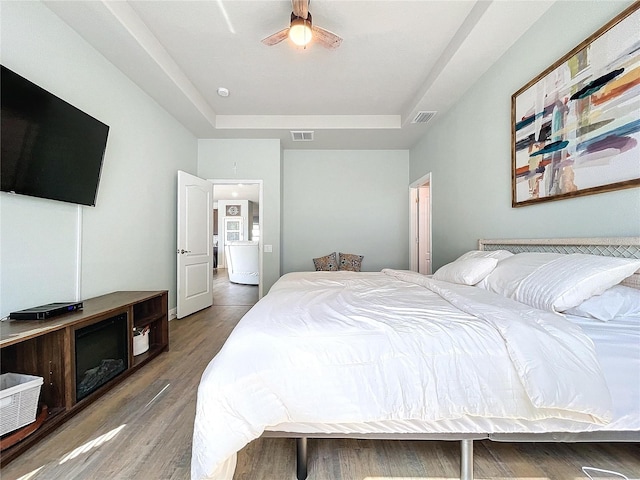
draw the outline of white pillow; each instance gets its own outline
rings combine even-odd
[[[460,256],[456,261],[471,258],[494,258],[500,261],[504,259],[514,255],[513,253],[506,250],[485,251],[477,250],[471,250]]]
[[[640,316],[640,290],[620,285],[615,285],[600,295],[595,295],[573,308],[566,310],[564,313],[577,316],[594,318],[605,322],[611,320],[616,317]]]
[[[480,281],[494,269],[498,263],[498,260],[494,258],[468,258],[461,260],[459,259],[442,267],[435,272],[432,279],[454,283],[468,285],[474,285]]]
[[[558,312],[573,308],[594,295],[598,295],[631,275],[640,268],[640,260],[580,254],[521,253],[500,262],[496,268],[485,280],[485,288],[536,308]]]
[[[477,286],[509,298],[513,297],[515,291],[522,281],[539,267],[563,256],[565,254],[553,253],[526,252],[510,256],[500,261],[495,270],[481,281]]]

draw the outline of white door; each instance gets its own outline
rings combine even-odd
[[[212,234],[213,186],[211,182],[178,170],[177,247],[177,317],[182,318],[204,308],[211,306],[213,302],[212,288],[213,262]]]

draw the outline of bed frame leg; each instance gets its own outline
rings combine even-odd
[[[305,480],[307,477],[307,437],[296,438],[296,463],[297,461],[296,470],[297,480]]]
[[[460,447],[461,445],[460,476],[460,480],[473,480],[473,440],[461,440]],[[308,460],[307,439],[305,436],[300,438],[296,438],[296,472],[297,480],[306,480],[308,473],[307,464]]]
[[[473,440],[461,440],[461,445],[460,476],[461,480],[473,480]]]

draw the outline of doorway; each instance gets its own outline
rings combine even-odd
[[[432,242],[432,220],[431,216],[432,206],[432,175],[429,173],[411,184],[409,190],[410,212],[410,270],[425,274],[432,274],[431,248]]]
[[[227,265],[227,260],[225,256],[225,240],[257,241],[259,253],[258,284],[258,298],[262,298],[263,288],[263,224],[263,180],[217,179],[208,179],[213,185],[213,209],[211,213],[214,223],[213,243],[217,269],[222,273],[217,280],[219,284],[224,275]]]

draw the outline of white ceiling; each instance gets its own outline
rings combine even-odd
[[[257,184],[226,184],[214,183],[214,201],[216,202],[220,200],[232,200],[236,199],[241,200],[248,200],[253,202],[257,205],[259,205],[259,200],[260,186]]]
[[[332,51],[312,42],[305,50],[286,41],[268,48],[260,40],[288,26],[292,7],[290,0],[108,1],[45,1],[47,6],[199,138],[280,138],[283,148],[340,149],[407,149],[420,140],[429,124],[411,124],[419,111],[437,111],[436,121],[555,1],[389,0],[313,0],[309,7],[314,23],[343,37],[342,46]],[[314,130],[313,142],[292,142],[290,130]],[[216,95],[217,87],[226,87],[231,93],[226,99]]]

